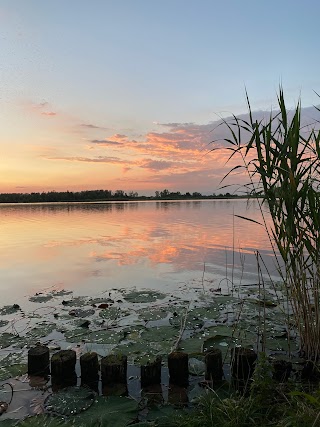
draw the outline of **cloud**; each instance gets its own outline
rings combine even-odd
[[[41,115],[48,116],[56,116],[57,114],[58,113],[51,111],[47,111],[49,112],[41,112]]]
[[[122,145],[123,143],[118,141],[114,141],[105,139],[99,140],[95,139],[90,141],[93,144],[95,144],[103,146],[118,145]]]
[[[160,160],[144,159],[139,166],[142,168],[144,168],[155,171],[158,170],[163,170],[172,168],[173,162]]]
[[[82,127],[90,129],[103,129],[105,130],[106,128],[98,126],[88,123],[84,123],[80,124],[80,127]]]
[[[126,164],[130,164],[131,162],[126,160],[122,160],[122,159],[116,157],[100,156],[95,157],[91,158],[92,157],[71,156],[54,156],[50,157],[44,157],[48,160],[54,160],[65,161],[76,162],[97,163],[121,164],[120,165]]]

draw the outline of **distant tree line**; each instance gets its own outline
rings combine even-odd
[[[224,194],[220,193],[221,194],[216,194],[214,193],[210,195],[203,195],[199,192],[195,192],[191,193],[190,192],[182,193],[178,191],[179,192],[171,192],[167,189],[162,190],[164,191],[156,191],[155,194],[155,199],[189,199],[210,198],[208,199],[217,198],[235,198],[240,197],[239,195],[235,195],[231,194],[228,192]]]
[[[62,192],[54,191],[47,192],[17,193],[4,193],[0,194],[0,203],[25,203],[48,202],[77,202],[92,201],[115,200],[123,200],[134,199],[138,197],[138,192],[129,192],[128,194],[121,190],[117,190],[114,192],[110,190],[86,190],[77,192],[67,191]]]
[[[231,198],[240,197],[229,193],[221,194],[203,195],[199,192],[195,192],[191,193],[171,192],[167,189],[155,192],[155,196],[140,196],[137,192],[131,191],[127,193],[122,190],[110,191],[112,190],[103,190],[88,190],[76,192],[68,191],[61,192],[55,191],[46,192],[18,193],[4,193],[0,194],[0,203],[28,203],[51,202],[80,202],[101,201],[116,200],[120,201],[131,200],[167,200],[190,199],[194,199]]]

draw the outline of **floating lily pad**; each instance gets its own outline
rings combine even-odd
[[[8,333],[5,332],[0,335],[0,348],[5,348],[17,343],[18,341],[19,343],[19,337],[16,335],[9,333]]]
[[[161,356],[165,357],[170,351],[172,345],[168,342],[157,343],[149,342],[130,342],[126,343],[122,343],[116,346],[114,350],[120,353],[128,356],[128,361],[133,364],[137,365],[142,364],[146,361],[148,361],[157,356]]]
[[[180,344],[179,345],[179,350],[181,350],[187,353],[200,353],[202,350],[202,346],[204,338],[203,335],[196,335],[192,337],[187,339],[181,340]]]
[[[72,309],[71,311],[70,309],[69,315],[72,316],[83,318],[91,316],[96,312],[92,309]]]
[[[16,425],[20,427],[73,427],[74,425],[71,421],[70,423],[65,420],[65,419],[42,414],[40,415],[39,415],[28,417],[21,421],[17,424],[17,420],[13,420],[15,424],[10,424],[12,425]],[[3,427],[3,423],[10,420],[5,420],[1,422],[1,427]]]
[[[137,419],[138,415],[138,402],[132,399],[124,397],[111,396],[107,398],[100,395],[95,401],[93,405],[86,411],[75,417],[76,425],[91,426],[102,426],[123,427],[127,426]]]
[[[1,308],[0,311],[0,315],[6,315],[16,313],[16,312],[21,310],[20,306],[18,304],[14,304],[12,305],[7,305]]]
[[[148,310],[143,309],[138,311],[139,315],[139,318],[146,321],[152,321],[165,319],[168,315],[170,311],[171,310],[169,310],[165,308],[149,307]]]
[[[72,291],[68,290],[70,291],[66,290],[62,289],[63,290],[56,290],[52,291],[52,293],[51,294],[56,297],[58,297],[72,294]]]
[[[118,307],[109,307],[104,309],[103,309],[99,312],[99,316],[104,319],[112,320],[116,320],[129,314],[129,313],[122,310]]]
[[[118,344],[124,337],[124,336],[123,332],[116,331],[110,330],[103,330],[99,331],[92,331],[87,339],[91,342],[101,344]]]
[[[56,393],[52,394],[46,399],[45,406],[46,410],[57,414],[67,416],[79,414],[80,412],[85,411],[92,405],[97,395],[92,390],[82,387],[68,387],[68,388],[61,390]]]
[[[173,340],[178,338],[179,332],[179,330],[169,326],[162,326],[160,327],[146,328],[141,330],[140,336],[143,341],[156,342],[169,341],[173,341]]]
[[[8,320],[0,320],[0,327],[6,326],[9,322]]]
[[[52,298],[53,300],[53,296],[49,294],[46,295],[42,294],[38,294],[40,295],[36,295],[29,298],[29,301],[38,303],[42,303],[50,301]]]
[[[64,335],[67,342],[74,343],[78,343],[84,340],[88,341],[88,338],[90,334],[90,332],[85,328],[77,327],[79,328],[71,329],[73,330],[64,331]]]
[[[142,291],[132,291],[124,295],[124,299],[132,303],[146,303],[153,302],[160,299],[163,299],[167,296],[164,294],[156,291],[148,290],[144,290]]]
[[[0,369],[0,381],[6,380],[10,378],[20,376],[26,373],[27,371],[27,364],[12,364],[14,365],[6,366],[1,366]]]
[[[189,367],[189,372],[191,375],[200,376],[204,375],[206,366],[205,364],[204,357],[203,355],[199,355],[195,356],[195,354],[193,357],[189,357],[188,363]]]
[[[52,323],[50,323],[42,322],[28,332],[27,337],[29,342],[33,340],[37,340],[37,339],[45,337],[51,333],[56,327],[56,324]]]
[[[172,418],[184,412],[182,408],[177,408],[174,406],[167,404],[169,405],[163,405],[155,406],[149,409],[147,417],[147,420],[151,420],[156,421],[156,425],[160,427],[161,426],[165,427],[166,426],[170,426],[172,423]]]
[[[62,305],[66,306],[75,307],[80,307],[88,305],[88,299],[85,297],[76,297],[69,300],[64,300],[62,301]]]

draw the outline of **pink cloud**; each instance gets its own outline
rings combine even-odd
[[[58,113],[51,111],[47,111],[49,112],[41,112],[41,115],[48,116],[56,116],[57,114]]]

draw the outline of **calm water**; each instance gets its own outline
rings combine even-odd
[[[191,288],[203,285],[207,288],[225,286],[232,275],[231,265],[235,266],[233,274],[234,280],[240,281],[242,268],[239,253],[241,247],[244,260],[243,282],[256,284],[257,278],[254,251],[260,250],[272,270],[270,245],[263,227],[237,218],[232,214],[247,216],[258,221],[262,219],[256,202],[250,202],[249,208],[246,201],[207,200],[202,201],[146,202],[115,202],[99,204],[82,204],[0,205],[1,240],[0,245],[1,297],[3,303],[12,303],[25,297],[54,286],[72,290],[79,294],[97,294],[111,288],[130,287],[161,289],[169,292],[183,283]]]

